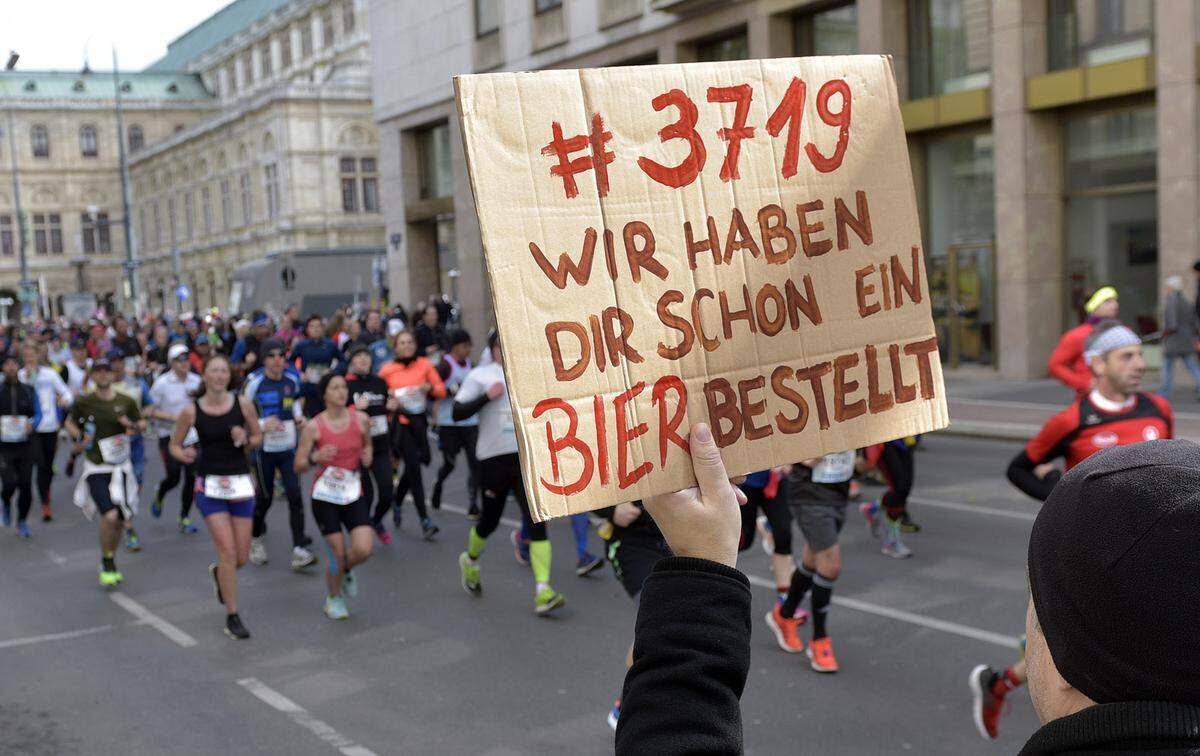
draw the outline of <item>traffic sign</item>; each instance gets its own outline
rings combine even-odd
[[[180,284],[176,290],[176,296],[182,301],[186,301],[190,299],[191,293],[190,287],[185,284]]]

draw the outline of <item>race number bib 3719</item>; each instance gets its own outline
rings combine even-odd
[[[204,479],[204,492],[206,497],[213,499],[232,501],[244,500],[254,498],[253,482],[249,473],[239,475],[207,475]]]
[[[852,450],[825,455],[812,470],[812,480],[817,483],[830,484],[844,483],[852,478],[854,472],[855,452]]]
[[[26,441],[28,437],[28,418],[24,416],[14,415],[4,415],[0,417],[0,441],[7,443],[17,443]]]
[[[342,506],[347,505],[359,499],[362,493],[360,476],[358,472],[334,466],[326,468],[317,479],[312,494],[313,499],[323,501]]]
[[[106,438],[97,441],[103,462],[109,465],[121,465],[130,459],[130,444],[129,439],[124,433]]]

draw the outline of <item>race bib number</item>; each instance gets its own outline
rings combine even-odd
[[[197,444],[199,440],[198,433],[194,426],[189,428],[183,440],[182,445],[184,447],[188,447]]]
[[[254,490],[252,480],[249,474],[239,475],[209,475],[204,477],[204,493],[207,498],[234,501],[254,498]]]
[[[427,405],[427,399],[424,391],[417,387],[407,387],[395,390],[395,395],[399,401],[401,407],[407,414],[423,414]]]
[[[387,415],[378,415],[369,417],[370,425],[370,436],[375,437],[385,435],[388,431],[388,419]]]
[[[267,452],[276,452],[287,451],[296,447],[296,428],[294,423],[290,421],[283,421],[282,429],[264,432],[262,451]]]
[[[505,402],[501,410],[500,417],[500,423],[501,431],[506,434],[515,435],[515,427],[512,412],[511,403]]]
[[[854,472],[855,452],[852,450],[825,455],[813,469],[812,474],[812,481],[817,483],[830,484],[844,483],[852,478]]]
[[[103,462],[110,465],[121,465],[130,459],[130,444],[129,439],[124,433],[98,440],[98,444]]]
[[[28,427],[27,423],[28,419],[24,416],[6,415],[0,417],[0,441],[7,443],[17,443],[26,441],[28,437]]]
[[[362,493],[360,476],[358,472],[332,466],[326,468],[317,479],[312,495],[313,498],[340,506],[344,506],[358,500]]]
[[[314,384],[318,383],[325,374],[329,372],[331,366],[322,364],[310,364],[305,370],[303,376],[306,383]]]

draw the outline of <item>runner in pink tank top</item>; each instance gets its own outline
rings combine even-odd
[[[348,615],[344,596],[357,597],[358,585],[352,569],[369,558],[375,536],[369,513],[369,499],[362,494],[361,468],[371,466],[373,449],[367,417],[348,404],[349,392],[345,377],[328,372],[318,384],[318,396],[324,400],[325,409],[304,427],[296,453],[295,467],[298,474],[315,467],[311,498],[313,515],[326,541],[330,567],[326,575],[328,591],[323,610],[330,619],[346,619]],[[347,548],[345,531],[349,533],[350,544]]]

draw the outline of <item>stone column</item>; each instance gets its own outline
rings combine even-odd
[[[1062,168],[1061,132],[1056,115],[1027,112],[1024,87],[1027,77],[1044,73],[1047,63],[1045,0],[992,0],[992,92],[996,217],[995,261],[997,280],[996,300],[999,371],[1007,377],[1024,378],[1045,376],[1046,361],[1062,330],[1064,307]]]
[[[1154,46],[1156,58],[1158,161],[1158,192],[1159,280],[1175,274],[1189,276],[1192,265],[1200,254],[1198,247],[1197,210],[1200,205],[1200,188],[1197,116],[1197,12],[1195,0],[1156,0],[1154,7]],[[1192,290],[1190,282],[1184,290]]]
[[[880,53],[892,56],[900,101],[908,99],[908,85],[907,3],[903,0],[857,0],[858,26],[858,44],[860,53]]]

